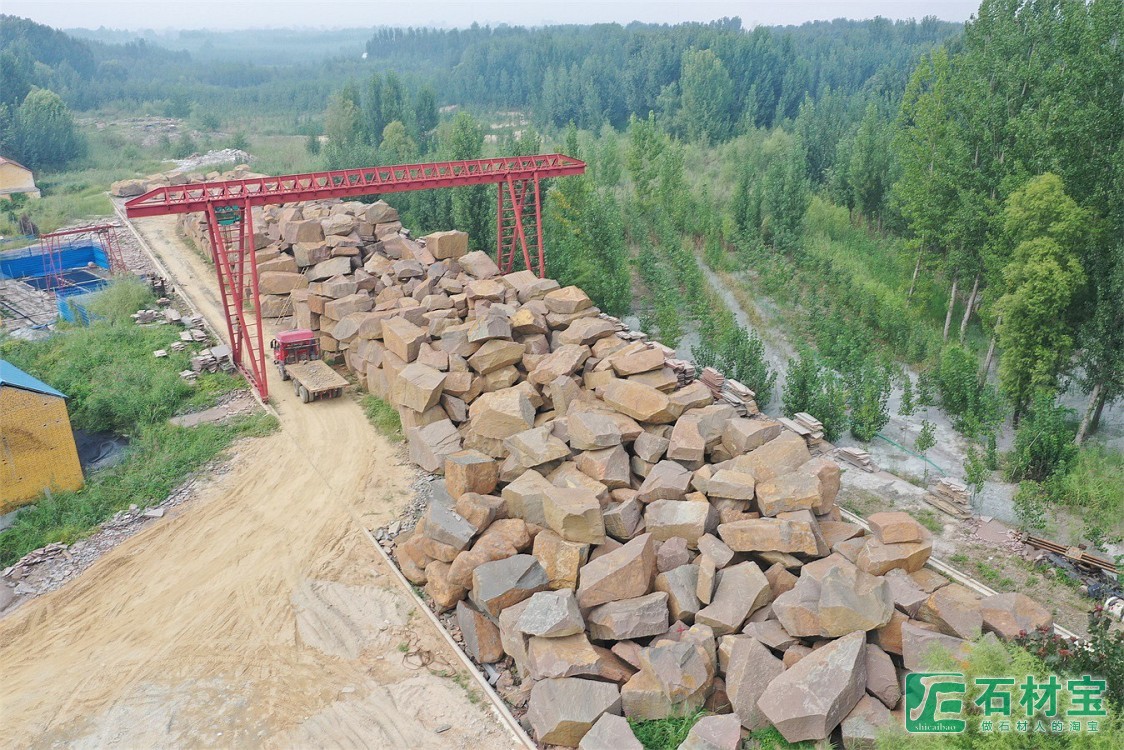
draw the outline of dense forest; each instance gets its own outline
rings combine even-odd
[[[544,217],[552,276],[584,286],[607,312],[639,315],[644,328],[672,346],[694,332],[696,360],[721,366],[770,399],[775,378],[757,333],[739,325],[706,278],[708,273],[738,280],[754,293],[785,301],[788,323],[803,345],[787,366],[779,401],[784,412],[811,411],[823,421],[829,438],[873,439],[889,421],[889,396],[896,389],[904,415],[924,405],[939,406],[970,444],[963,472],[974,487],[996,469],[1021,484],[1017,504],[1032,524],[1051,500],[1084,507],[1088,536],[1098,543],[1118,535],[1124,464],[1119,452],[1083,445],[1097,430],[1106,406],[1124,397],[1124,9],[1122,0],[985,0],[970,22],[845,20],[746,30],[737,18],[697,24],[371,30],[362,46],[349,31],[346,56],[331,57],[312,41],[299,61],[238,50],[229,34],[134,37],[100,30],[73,37],[21,19],[0,17],[0,67],[5,83],[0,112],[0,148],[45,169],[82,159],[83,144],[66,111],[142,111],[180,118],[206,116],[230,129],[249,129],[250,118],[270,117],[304,141],[315,164],[330,167],[561,150],[588,161],[589,172],[550,186]],[[481,188],[394,196],[409,223],[421,230],[459,226],[483,249],[493,243],[495,201]],[[1060,396],[1076,387],[1085,397],[1079,413],[1067,409]],[[913,447],[922,455],[933,439],[930,424]],[[999,456],[1000,435],[1012,431],[1008,452]]]

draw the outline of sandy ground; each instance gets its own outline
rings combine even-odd
[[[242,442],[223,481],[208,484],[198,498],[115,548],[69,585],[25,604],[0,621],[0,747],[255,747],[502,748],[517,746],[485,705],[449,678],[406,666],[401,648],[412,642],[455,664],[443,641],[394,580],[360,529],[386,523],[408,499],[410,475],[395,449],[371,428],[350,398],[303,406],[271,371],[271,388],[283,428],[269,437]],[[217,322],[218,307],[213,274],[175,235],[174,218],[147,219],[137,224],[203,313]]]

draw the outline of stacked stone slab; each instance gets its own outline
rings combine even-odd
[[[583,291],[523,271],[505,275],[461,233],[441,233],[415,241],[406,236],[389,205],[336,202],[266,208],[259,224],[270,243],[258,252],[260,276],[297,274],[287,297],[297,323],[319,330],[324,351],[337,352],[366,388],[398,409],[414,463],[445,478],[450,503],[434,502],[413,530],[396,537],[392,554],[406,577],[425,591],[438,611],[455,611],[467,651],[480,663],[507,661],[524,683],[530,729],[546,745],[594,747],[611,740],[628,747],[627,724],[605,716],[647,720],[692,714],[701,709],[735,718],[745,731],[774,725],[789,741],[823,740],[843,724],[858,743],[873,723],[891,723],[899,704],[901,669],[921,669],[927,649],[938,643],[958,653],[985,630],[1005,637],[1050,621],[1049,613],[1020,594],[982,599],[924,567],[933,546],[928,532],[904,513],[875,514],[871,533],[844,520],[835,502],[841,469],[830,457],[812,455],[800,435],[761,415],[746,417],[699,381],[682,384],[662,352],[599,311]],[[690,748],[730,737],[730,718],[695,734]]]

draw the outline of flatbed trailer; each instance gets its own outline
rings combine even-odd
[[[348,381],[321,360],[315,359],[286,365],[285,370],[294,383],[294,390],[304,404],[318,400],[336,398],[342,395],[344,387],[348,385]]]

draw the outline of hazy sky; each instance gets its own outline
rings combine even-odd
[[[948,21],[965,21],[977,8],[980,0],[725,0],[567,0],[552,2],[493,0],[454,1],[420,0],[151,0],[0,0],[0,10],[55,27],[141,29],[200,28],[224,29],[302,27],[348,28],[374,26],[466,26],[475,21],[484,24],[519,24],[615,22],[626,23],[633,20],[652,22],[706,21],[728,16],[740,16],[745,26],[801,23],[810,20],[840,18],[864,19],[879,15],[895,19],[920,18],[929,14]]]

